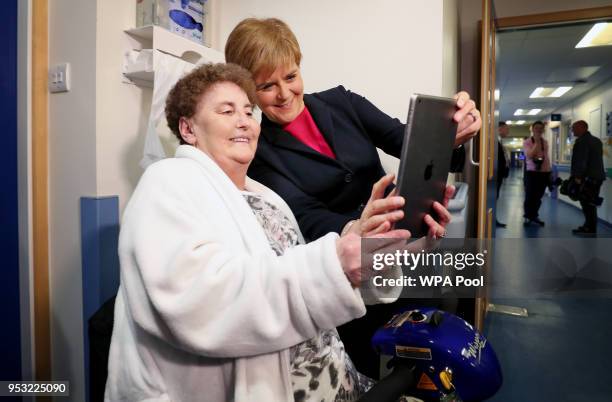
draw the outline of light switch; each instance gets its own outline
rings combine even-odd
[[[49,70],[48,77],[48,88],[51,93],[66,92],[70,90],[70,67],[69,63],[61,63],[52,66]]]

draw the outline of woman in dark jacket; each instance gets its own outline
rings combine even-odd
[[[400,157],[405,125],[382,112],[365,98],[350,91],[341,86],[305,96],[300,69],[301,53],[296,37],[285,23],[277,19],[261,19],[249,18],[239,23],[230,34],[225,49],[226,62],[242,65],[252,73],[256,84],[256,102],[263,113],[259,143],[255,158],[249,169],[248,175],[276,191],[290,206],[306,239],[314,240],[330,232],[363,234],[372,231],[372,227],[363,228],[363,223],[369,222],[376,205],[370,198],[372,186],[385,174],[376,149],[380,148],[390,155]],[[467,93],[463,92],[456,95],[458,110],[453,117],[459,124],[455,144],[457,148],[474,136],[481,126],[480,114]],[[371,375],[374,356],[370,353],[369,340],[373,331],[388,315],[362,328],[352,328],[359,340],[354,343],[341,332],[349,353],[370,355],[360,366],[359,358],[355,358],[358,368]],[[386,230],[390,222],[382,222],[377,230]],[[433,217],[427,214],[425,220],[432,228]],[[439,237],[445,234],[430,231],[429,236]],[[446,195],[448,199],[454,190],[450,186]],[[456,156],[454,165],[462,165]],[[462,156],[462,148],[455,155]]]

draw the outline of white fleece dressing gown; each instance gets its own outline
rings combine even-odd
[[[289,249],[281,256],[276,256],[250,207],[232,181],[206,154],[187,144],[177,148],[176,157],[155,163],[146,170],[124,212],[119,241],[121,283],[117,297],[105,397],[105,401],[139,401],[208,402],[235,401],[288,402],[293,400],[289,369],[289,347],[311,338],[321,329],[330,329],[365,314],[364,302],[359,291],[352,288],[345,276],[336,255],[336,234],[329,234],[314,242]],[[276,205],[298,226],[288,207],[275,193],[258,183],[248,179],[247,190],[261,195],[268,201]],[[396,293],[370,296],[388,302],[397,297]]]

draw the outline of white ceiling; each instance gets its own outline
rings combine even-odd
[[[496,67],[496,86],[501,92],[501,99],[497,102],[501,120],[549,120],[551,112],[604,82],[612,78],[612,46],[605,46],[575,49],[575,46],[593,25],[592,23],[498,32],[498,39]],[[529,96],[536,87],[573,86],[571,90],[559,98],[544,98],[530,99]],[[513,116],[517,108],[526,109],[539,108],[543,110],[536,116]]]

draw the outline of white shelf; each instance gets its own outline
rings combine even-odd
[[[131,29],[124,31],[128,34],[135,37],[152,41],[153,39],[153,32],[155,28],[155,26],[151,25]]]
[[[142,86],[153,87],[155,61],[154,56],[155,52],[145,53],[146,49],[157,50],[193,64],[212,62],[225,62],[223,53],[175,34],[161,27],[151,25],[124,31],[133,39],[133,50],[127,51],[124,59],[123,74],[129,82]]]
[[[126,79],[125,82],[133,83],[140,86],[153,87],[154,75],[154,51],[151,49],[144,49],[140,50],[130,50],[124,55],[123,74]]]

